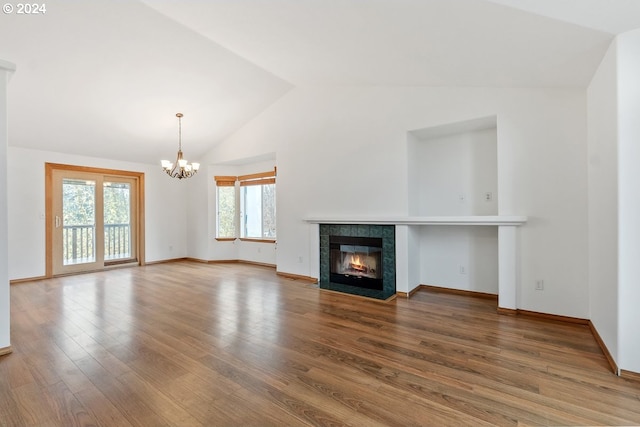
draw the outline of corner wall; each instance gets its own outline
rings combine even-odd
[[[619,358],[618,345],[618,187],[617,82],[616,45],[614,41],[603,59],[588,88],[588,171],[589,257],[588,268],[590,304],[590,319],[616,362]]]
[[[589,200],[589,272],[590,318],[620,370],[640,372],[640,336],[637,331],[640,320],[640,313],[637,309],[640,293],[639,279],[640,271],[640,194],[637,190],[640,179],[640,120],[640,84],[637,77],[640,73],[640,30],[634,30],[617,36],[609,48],[588,88]]]
[[[619,210],[618,214],[619,222],[619,287],[618,291],[619,321],[619,368],[640,374],[640,335],[637,330],[640,323],[640,311],[638,305],[640,298],[640,195],[638,188],[640,176],[640,98],[640,30],[635,30],[617,36],[618,80],[618,139],[619,149],[618,156]]]
[[[9,222],[8,219],[8,179],[7,172],[8,158],[7,93],[7,87],[10,75],[16,70],[13,64],[0,60],[0,179],[0,350],[5,349],[10,347],[10,305],[8,239]]]

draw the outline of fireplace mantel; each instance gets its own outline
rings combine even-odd
[[[493,216],[409,216],[387,217],[310,217],[305,219],[306,222],[316,224],[367,224],[390,225],[478,225],[501,226],[517,226],[522,225],[527,222],[527,216],[522,216],[491,215]]]
[[[526,223],[528,218],[524,216],[494,215],[490,216],[390,216],[368,217],[325,217],[313,216],[303,220],[315,227],[325,224],[361,224],[394,225],[396,238],[396,291],[408,294],[419,285],[418,271],[419,267],[412,259],[411,254],[416,248],[416,242],[411,236],[411,230],[420,226],[498,226],[498,279],[499,283],[498,298],[498,304],[500,308],[514,310],[518,308],[518,292],[520,281],[519,266],[519,246],[517,236],[517,229]],[[317,229],[312,234],[318,235]]]

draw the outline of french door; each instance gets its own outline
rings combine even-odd
[[[141,174],[108,170],[47,164],[47,238],[47,276],[100,270],[117,264],[140,263],[141,257],[141,206]]]

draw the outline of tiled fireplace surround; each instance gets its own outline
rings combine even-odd
[[[320,248],[320,279],[319,284],[320,288],[380,299],[386,299],[396,295],[396,259],[395,236],[395,225],[349,224],[320,224],[319,228]],[[344,284],[330,282],[330,236],[357,237],[370,237],[382,239],[382,254],[383,290],[368,289]]]

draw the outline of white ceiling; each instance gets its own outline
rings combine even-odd
[[[640,26],[640,0],[180,0],[50,0],[45,16],[0,15],[0,58],[16,63],[18,69],[9,86],[9,145],[150,163],[174,156],[177,146],[177,111],[183,112],[183,144],[186,158],[193,161],[297,85],[346,85],[545,87],[586,87],[614,35]]]
[[[186,159],[195,161],[213,145],[240,127],[293,87],[273,75],[137,1],[87,0],[47,0],[47,13],[40,16],[0,16],[0,58],[16,63],[17,69],[9,84],[9,145],[156,164],[161,159],[175,160],[178,144],[178,120],[174,114],[182,111],[183,146]]]
[[[481,0],[324,0],[320,1],[276,0],[189,2],[170,0],[144,0],[147,4],[295,85],[353,85],[522,86],[586,86],[612,35]]]
[[[548,17],[617,35],[640,27],[640,1],[636,0],[488,0],[493,2]]]

